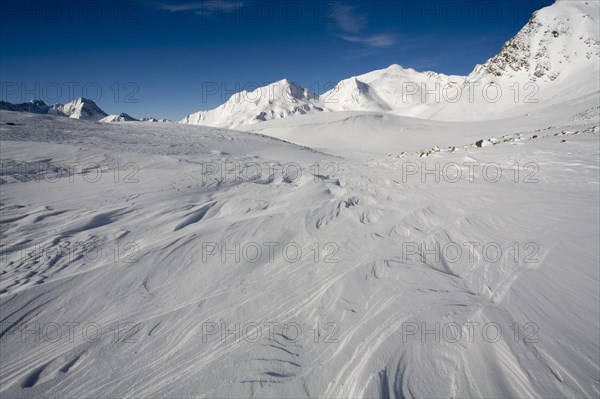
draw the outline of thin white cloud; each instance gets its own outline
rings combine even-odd
[[[231,13],[238,10],[244,6],[244,2],[233,2],[221,0],[209,0],[211,1],[194,2],[174,4],[162,3],[157,3],[157,8],[171,12],[179,12],[192,11],[197,14],[202,15],[209,15],[221,13]]]
[[[383,48],[392,46],[396,43],[396,39],[393,35],[387,34],[378,34],[380,35],[366,36],[338,35],[340,38],[349,42],[358,43],[371,47]]]
[[[343,40],[353,43],[360,44],[367,47],[376,48],[383,48],[390,47],[397,43],[395,35],[385,33],[370,35],[363,33],[368,24],[368,19],[366,15],[359,13],[357,6],[344,4],[339,2],[331,3],[331,9],[330,18],[334,23],[337,30],[340,31],[335,35]]]
[[[339,3],[333,3],[331,6],[330,18],[334,21],[338,29],[346,33],[356,33],[362,30],[368,23],[366,16],[359,14],[356,10],[356,6],[352,6]]]

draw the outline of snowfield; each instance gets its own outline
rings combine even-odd
[[[421,149],[441,148],[423,158],[412,140],[397,140],[382,154],[365,139],[365,152],[348,151],[325,131],[319,151],[262,135],[171,123],[97,123],[45,115],[2,111],[2,268],[0,294],[2,314],[2,397],[593,397],[599,394],[599,159],[597,107],[562,113],[562,125],[551,108],[545,115],[553,124],[539,124],[544,115],[532,116],[532,127],[523,119],[502,133],[499,123],[445,124],[407,118],[342,115],[339,123],[356,118],[378,126],[388,125],[391,136],[403,122],[409,135],[419,135]],[[475,138],[487,139],[479,148]]]
[[[497,55],[464,78],[411,70],[398,65],[342,81],[335,90],[319,97],[285,79],[252,92],[233,97],[215,110],[193,113],[177,123],[151,118],[139,122],[125,113],[109,116],[91,100],[81,98],[64,105],[0,103],[0,398],[364,398],[563,398],[600,397],[600,154],[599,3],[594,1],[560,1],[538,13]],[[505,94],[497,101],[403,101],[408,85],[435,84],[496,84]],[[518,100],[510,89],[515,82],[521,91]],[[535,102],[524,101],[533,86]],[[339,102],[324,101],[334,94]]]

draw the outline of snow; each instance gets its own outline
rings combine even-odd
[[[532,111],[549,104],[560,104],[585,95],[596,95],[600,90],[600,3],[593,1],[563,1],[537,11],[525,27],[513,38],[505,44],[499,54],[489,60],[483,65],[478,65],[465,81],[467,85],[477,85],[475,100],[470,105],[466,94],[461,97],[461,101],[454,103],[441,103],[422,114],[422,117],[440,120],[488,119],[509,112],[516,113]],[[502,94],[497,101],[491,101],[495,96],[495,88],[483,89],[491,85],[501,88]],[[489,91],[490,101],[484,99],[484,90]]]
[[[75,100],[66,104],[61,107],[62,112],[71,118],[77,119],[81,119],[98,121],[108,116],[105,112],[100,109],[92,100],[81,98]]]
[[[118,115],[110,115],[106,117],[99,120],[99,122],[105,123],[120,122],[129,122],[138,121],[138,120],[125,113],[122,113]]]
[[[417,116],[430,106],[436,101],[435,96],[426,96],[422,99],[421,92],[423,86],[432,90],[439,88],[441,98],[441,88],[451,84],[457,84],[465,79],[464,77],[456,76],[449,76],[432,72],[418,72],[411,68],[406,69],[399,65],[392,65],[385,69],[350,78],[339,83],[336,87],[322,95],[321,99],[328,108],[335,111],[388,111],[397,115],[410,116]],[[408,95],[414,89],[416,95]]]
[[[523,68],[494,59],[476,69],[469,79],[490,79],[487,69],[501,72],[497,82],[540,82],[540,102],[526,105],[468,103],[444,104],[395,102],[394,92],[407,80],[427,83],[460,81],[460,77],[418,72],[396,65],[351,79],[338,92],[350,100],[333,106],[285,79],[269,86],[272,96],[237,102],[234,97],[217,109],[188,116],[183,123],[98,123],[102,114],[85,99],[61,107],[71,118],[53,114],[39,103],[22,106],[49,112],[18,112],[13,104],[0,111],[0,382],[0,398],[91,397],[213,397],[334,398],[383,397],[597,397],[600,393],[600,140],[600,96],[596,85],[597,53],[589,59],[581,51],[597,31],[582,15],[598,16],[597,3],[563,1],[538,12],[527,35],[517,35]],[[547,56],[529,58],[546,39]],[[570,44],[570,63],[555,49]],[[238,130],[193,125],[197,122],[233,126]],[[555,38],[552,32],[566,21],[571,24]],[[537,61],[548,67],[539,78]]]
[[[214,110],[194,113],[185,117],[180,122],[186,124],[204,125],[231,128],[261,121],[282,118],[289,116],[324,111],[318,97],[307,89],[302,88],[287,79],[283,79],[249,92],[245,90],[232,96],[229,100]]]
[[[376,155],[394,155],[409,151],[415,153],[428,150],[434,145],[444,148],[451,146],[460,147],[473,144],[478,140],[484,140],[519,134],[527,134],[540,127],[558,126],[566,120],[588,123],[592,120],[597,120],[599,111],[598,94],[573,99],[565,104],[547,104],[539,109],[528,113],[500,115],[484,123],[477,121],[448,122],[399,116],[383,112],[370,112],[346,111],[322,113],[247,125],[237,129],[264,134],[327,152],[339,150],[351,152],[358,157],[370,157]]]
[[[2,235],[5,245],[0,298],[3,317],[2,396],[177,397],[371,397],[378,396],[411,397],[590,397],[598,394],[599,347],[599,219],[598,120],[584,102],[558,115],[554,108],[513,123],[502,136],[501,123],[473,122],[464,125],[365,113],[326,113],[266,122],[270,124],[322,117],[325,127],[320,152],[262,135],[198,126],[150,123],[104,124],[43,115],[2,111]],[[478,251],[471,262],[465,254],[456,264],[433,254],[406,258],[404,244],[444,245],[465,242],[496,243],[506,252],[520,244],[521,257],[489,262]],[[278,164],[271,177],[265,168],[260,177],[235,179],[215,172],[203,177],[207,165],[221,165]],[[405,173],[407,164],[434,171],[436,165],[460,164],[464,178],[455,183]],[[396,140],[391,156],[371,147],[371,131],[362,130],[361,122],[390,137],[397,126],[407,126],[408,140]],[[36,323],[50,331],[59,322],[65,335],[58,342],[25,335],[17,327]],[[421,335],[421,329],[435,329],[436,323],[466,328],[458,342]],[[474,182],[468,180],[467,162],[499,165],[504,175],[498,183],[485,182],[481,166],[474,169]],[[269,258],[266,243],[299,244],[302,257],[293,263],[278,250]],[[237,245],[250,250],[257,244],[263,249],[260,259],[209,252],[222,244],[231,251]],[[294,329],[269,334],[265,323],[296,323],[303,330],[296,343]],[[326,137],[354,127],[355,148]],[[34,165],[53,165],[54,172],[67,171],[60,179],[41,179]],[[482,327],[497,322],[502,334],[497,343],[484,338]],[[236,334],[235,325],[261,327],[261,336]],[[286,175],[281,169],[292,162],[302,168],[302,177]],[[49,259],[37,262],[34,244],[45,245]],[[77,242],[99,249],[102,255],[93,263],[89,254]],[[523,181],[533,170],[525,164],[538,165],[535,185]],[[477,148],[474,141],[496,137],[500,142]],[[91,183],[96,173],[83,172],[95,164],[102,172],[100,181]],[[69,341],[64,323],[80,323]],[[533,247],[538,263],[524,262]],[[97,341],[91,323],[105,331]],[[439,149],[421,158],[419,148]],[[121,334],[116,342],[111,329],[118,324]],[[518,183],[514,179],[515,163],[521,164]],[[73,249],[70,257],[58,251],[61,246]],[[133,249],[136,263],[124,262]],[[122,257],[115,261],[113,249],[120,248]],[[518,323],[520,336],[514,340],[514,323]],[[17,243],[30,249],[22,256]],[[222,339],[220,333],[228,329],[234,332]],[[322,250],[315,262],[313,248]]]
[[[57,103],[50,106],[46,105],[43,100],[33,100],[29,102],[18,104],[13,104],[9,102],[0,101],[0,110],[54,115],[76,119],[83,119],[105,123],[126,122],[158,122],[163,123],[172,121],[163,118],[159,119],[153,117],[149,117],[139,120],[125,113],[112,115],[108,115],[93,101],[89,99],[79,98],[66,104],[61,104]]]

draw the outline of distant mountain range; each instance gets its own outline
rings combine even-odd
[[[73,118],[74,119],[81,119],[98,121],[109,116],[102,110],[91,100],[83,98],[79,98],[66,104],[59,104],[47,105],[41,100],[33,100],[28,102],[17,104],[1,101],[0,104],[0,109],[12,111],[55,115]]]
[[[568,102],[600,91],[600,33],[600,3],[596,1],[574,0],[557,0],[554,4],[535,12],[527,24],[503,46],[499,53],[474,69],[468,76],[450,76],[433,72],[421,72],[394,64],[387,68],[342,80],[331,90],[319,96],[287,79],[283,79],[251,91],[243,91],[232,96],[216,109],[193,113],[183,118],[179,123],[231,128],[300,115],[327,112],[350,111],[372,111],[428,119],[454,121],[490,119],[508,112],[527,112],[537,107]],[[56,115],[103,122],[133,122],[138,120],[126,114],[108,115],[91,100],[79,98],[66,104],[46,105],[41,99],[19,104],[0,102],[0,109]],[[144,118],[143,122],[166,122],[166,119]]]
[[[28,102],[17,104],[13,104],[9,102],[0,101],[0,109],[9,111],[24,112],[62,116],[71,118],[102,122],[102,123],[121,122],[171,122],[167,119],[158,119],[153,117],[149,117],[138,120],[125,113],[114,115],[109,115],[101,109],[98,106],[94,101],[84,98],[78,98],[66,104],[59,104],[47,105],[43,100],[32,100]]]
[[[181,123],[215,126],[229,128],[308,113],[344,111],[369,111],[386,112],[397,115],[439,120],[473,120],[490,118],[508,111],[532,109],[539,105],[565,102],[600,90],[600,77],[599,1],[559,0],[552,5],[536,12],[522,29],[501,48],[500,52],[482,65],[477,65],[468,76],[450,76],[433,72],[420,72],[398,65],[342,80],[331,90],[319,96],[285,79],[254,90],[233,95],[228,101],[213,110],[197,112],[182,118]]]

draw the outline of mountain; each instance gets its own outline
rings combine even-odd
[[[551,104],[565,103],[600,91],[600,34],[599,30],[600,18],[600,3],[596,1],[559,0],[552,5],[535,12],[527,24],[511,39],[505,43],[498,54],[475,68],[466,78],[463,87],[464,96],[455,103],[440,103],[418,116],[425,118],[443,120],[481,119],[507,112],[512,113],[523,113]],[[466,94],[469,86],[474,88],[475,96],[472,102]],[[501,94],[495,99],[497,88],[501,89]],[[485,98],[484,90],[488,91],[489,99]]]
[[[243,92],[233,96],[230,100],[214,110],[195,113],[184,118],[181,122],[222,127],[235,127],[289,116],[326,111],[358,111],[383,112],[426,119],[454,121],[459,120],[477,120],[507,116],[522,115],[548,105],[565,103],[600,91],[600,41],[599,37],[600,5],[598,1],[569,0],[557,0],[554,4],[535,12],[527,24],[501,48],[498,54],[475,68],[468,76],[450,76],[429,71],[421,72],[398,65],[342,80],[331,90],[318,97],[286,80],[280,81],[251,93]],[[294,93],[287,102],[279,89],[272,98],[263,93],[271,93],[274,84]]]
[[[16,111],[16,109],[15,105],[9,102],[1,101],[0,102],[0,110]]]
[[[158,118],[150,117],[145,117],[140,120],[140,121],[145,122],[152,122],[156,123],[160,122],[161,123],[172,122],[171,120],[164,118],[156,119]]]
[[[565,103],[584,96],[596,93],[600,90],[600,41],[599,36],[600,6],[597,1],[559,0],[552,5],[535,12],[527,24],[511,39],[505,43],[498,54],[475,68],[468,76],[448,76],[431,72],[419,72],[393,65],[388,68],[347,79],[321,97],[323,104],[329,109],[339,111],[372,111],[389,112],[396,115],[448,121],[477,120],[531,112],[547,105]]]
[[[66,116],[62,111],[62,104],[55,104],[51,106],[46,105],[44,101],[40,100],[32,100],[24,103],[17,104],[13,104],[9,102],[0,101],[0,109],[18,112],[25,112],[41,114],[48,114],[62,116]]]
[[[79,98],[62,106],[62,112],[69,117],[74,119],[78,119],[93,120],[98,121],[108,116],[109,115],[102,110],[91,100],[83,98]]]
[[[307,89],[301,87],[290,81],[284,79],[249,92],[245,90],[232,96],[228,101],[213,110],[197,112],[183,118],[179,123],[231,128],[267,120],[282,118],[289,116],[323,111],[324,107],[320,102],[319,97]]]
[[[127,122],[138,121],[140,120],[136,119],[125,113],[122,113],[118,115],[110,115],[99,120],[99,122],[105,123],[118,122]]]
[[[468,77],[468,81],[484,81],[490,78],[548,83],[576,77],[579,72],[589,73],[595,67],[597,71],[600,54],[598,20],[600,3],[596,1],[586,1],[558,0],[555,4],[535,12],[525,27],[503,46],[499,54],[493,57],[482,65],[478,65]]]
[[[335,111],[383,111],[405,116],[416,116],[441,98],[441,87],[463,84],[465,77],[459,76],[450,76],[433,72],[418,72],[411,68],[406,69],[399,65],[395,64],[385,69],[375,71],[362,75],[343,80],[331,90],[321,96],[322,103],[329,109]],[[423,89],[438,93],[438,99],[433,95],[425,95]]]
[[[72,118],[73,119],[82,119],[107,123],[111,122],[138,121],[138,120],[125,113],[114,115],[109,115],[97,106],[93,100],[83,98],[79,98],[66,104],[54,104],[49,106],[41,100],[32,100],[28,102],[17,104],[13,104],[9,102],[0,101],[0,109],[5,110],[19,112],[26,112],[40,114],[47,114]],[[168,120],[159,120],[163,122]],[[156,121],[160,121],[153,118]]]

